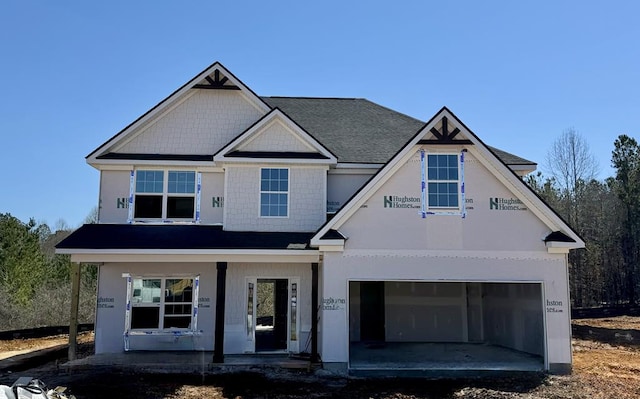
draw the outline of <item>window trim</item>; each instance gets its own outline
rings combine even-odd
[[[127,276],[127,307],[126,326],[127,332],[137,333],[142,332],[170,333],[176,331],[185,332],[197,330],[198,313],[199,275],[137,275],[135,276]],[[188,303],[186,302],[166,302],[166,280],[189,279],[192,281],[192,295],[190,316],[191,320],[188,327],[185,328],[173,327],[164,328],[165,308],[166,305]],[[138,279],[143,280],[160,280],[160,302],[146,302],[136,303],[133,301],[134,295],[133,281]],[[137,307],[154,308],[159,308],[158,325],[156,328],[133,328],[133,309]],[[183,317],[187,315],[186,314],[179,315]]]
[[[449,212],[458,212],[462,211],[463,207],[462,203],[464,199],[462,195],[463,171],[461,164],[461,154],[454,152],[426,152],[426,161],[424,166],[426,179],[425,180],[426,185],[425,189],[426,193],[425,199],[426,203],[426,209],[430,212],[438,213]],[[429,179],[429,173],[428,175],[429,167],[429,155],[444,156],[456,156],[457,178],[456,180],[448,179],[449,180]],[[454,207],[448,206],[441,206],[431,205],[429,201],[429,183],[454,183],[455,181],[457,189],[457,199],[458,205]]]
[[[259,167],[258,182],[258,187],[259,191],[258,196],[258,214],[259,218],[278,219],[286,219],[290,217],[290,203],[291,181],[291,172],[290,168],[286,167]],[[263,191],[261,186],[262,178],[262,171],[266,169],[287,170],[287,191]],[[286,194],[287,198],[286,209],[286,215],[282,216],[278,215],[262,215],[262,194]]]
[[[196,169],[173,168],[162,168],[145,167],[141,168],[135,168],[132,172],[130,188],[130,205],[132,206],[130,220],[134,222],[146,222],[144,221],[156,222],[167,221],[186,222],[197,221],[199,213],[199,200],[200,174]],[[138,173],[144,171],[158,171],[163,172],[162,193],[146,193],[137,191]],[[136,217],[136,197],[139,196],[156,196],[161,197],[162,204],[161,207],[161,215],[158,217]],[[169,193],[169,176],[171,172],[190,172],[194,173],[194,189],[193,193]],[[181,218],[172,218],[168,217],[168,203],[170,197],[186,197],[193,198],[193,212],[191,217]]]

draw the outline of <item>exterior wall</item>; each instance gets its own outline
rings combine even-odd
[[[126,223],[128,215],[128,204],[130,175],[130,171],[107,171],[103,170],[100,173],[99,223]]]
[[[467,203],[467,214],[465,220],[458,216],[428,215],[426,219],[420,218],[421,202],[421,176],[419,155],[417,154],[398,170],[395,175],[380,188],[339,230],[350,239],[345,243],[347,248],[369,249],[388,248],[410,250],[477,250],[532,251],[547,251],[542,239],[551,232],[535,215],[522,204],[515,204],[512,209],[491,209],[492,200],[516,201],[518,197],[507,189],[468,152],[465,164],[465,183]],[[452,153],[458,150],[450,149]]]
[[[126,291],[126,279],[122,277],[122,273],[129,273],[133,276],[160,276],[164,277],[184,275],[200,275],[198,329],[203,331],[203,335],[199,337],[182,337],[177,339],[172,336],[131,336],[130,341],[130,350],[213,350],[213,339],[215,324],[216,269],[215,263],[209,264],[187,263],[180,264],[176,263],[108,263],[100,266],[99,274],[98,303],[95,331],[96,353],[118,353],[124,350],[123,336],[125,325]]]
[[[344,363],[348,361],[348,350],[349,328],[359,316],[348,313],[357,309],[357,304],[351,304],[348,289],[350,281],[386,281],[385,290],[397,282],[467,282],[469,306],[455,305],[464,295],[438,298],[442,306],[453,306],[449,310],[458,316],[466,308],[468,317],[451,320],[451,327],[469,325],[468,336],[458,334],[454,340],[478,342],[489,340],[525,351],[540,353],[541,338],[549,367],[571,363],[569,307],[566,255],[549,254],[542,239],[552,231],[518,200],[523,194],[509,190],[468,151],[465,157],[466,218],[456,215],[429,215],[424,219],[420,218],[421,202],[421,165],[418,153],[410,159],[338,229],[348,238],[343,252],[325,252],[323,263],[322,357],[325,362]],[[388,311],[387,330],[390,340],[399,339],[399,320],[394,327],[393,317],[405,317],[410,310],[405,310],[405,314]],[[484,283],[509,282],[510,292],[506,304],[498,304],[494,286]],[[503,339],[481,329],[495,322],[510,322]],[[532,292],[525,294],[524,282],[542,284],[543,291],[537,298]],[[388,297],[392,306],[405,302],[406,298],[401,290]],[[544,332],[545,336],[528,343],[527,329]],[[461,147],[434,148],[436,152],[459,153]],[[491,297],[483,299],[479,291],[487,286]],[[426,338],[439,341],[442,335]],[[546,329],[539,329],[541,323]]]
[[[216,264],[192,263],[122,263],[101,265],[98,292],[98,305],[95,330],[96,338],[96,353],[118,353],[124,350],[123,335],[125,324],[126,290],[126,279],[122,277],[122,273],[129,273],[133,276],[159,276],[163,277],[191,275],[200,275],[198,329],[203,331],[202,336],[194,338],[190,337],[158,336],[130,336],[130,350],[213,350],[215,323],[215,306],[217,273]],[[298,291],[299,321],[299,349],[304,351],[309,338],[311,327],[311,264],[269,264],[229,263],[227,268],[225,310],[225,333],[224,352],[228,354],[241,354],[246,352],[253,343],[247,339],[247,278],[297,278],[301,281]]]
[[[261,264],[241,263],[229,263],[227,271],[224,352],[228,354],[241,354],[252,350],[253,343],[247,335],[247,299],[248,293],[247,284],[249,278],[300,278],[300,285],[298,291],[299,321],[299,339],[300,351],[304,351],[311,329],[311,264],[275,264],[265,263]]]
[[[224,195],[224,173],[214,173],[206,172],[202,174],[201,199],[201,223],[206,224],[223,224]]]
[[[325,168],[299,167],[291,166],[289,176],[289,216],[285,218],[273,217],[259,217],[259,211],[260,189],[259,185],[260,175],[260,167],[252,166],[229,166],[226,171],[225,215],[224,219],[225,229],[232,231],[274,231],[307,232],[314,231],[324,223],[326,215],[325,211],[326,197],[326,172]],[[287,166],[272,166],[276,167],[289,167]]]
[[[566,259],[564,255],[523,253],[511,253],[504,255],[492,252],[481,253],[473,252],[403,252],[373,253],[368,250],[348,250],[343,253],[335,252],[325,253],[322,271],[322,308],[321,312],[322,328],[321,338],[323,362],[347,363],[348,359],[349,321],[352,317],[347,311],[355,307],[349,303],[348,281],[368,281],[475,282],[540,282],[543,286],[542,298],[538,308],[544,307],[544,320],[546,340],[546,353],[549,364],[571,364],[570,321]]]
[[[100,223],[127,223],[128,211],[128,204],[130,175],[130,171],[101,171],[100,204],[100,210],[99,219]],[[222,224],[223,220],[224,188],[224,173],[202,172],[202,179],[201,204],[201,223],[206,224]]]
[[[364,185],[377,170],[372,170],[371,174],[358,173],[360,174],[333,173],[330,171],[327,177],[327,212],[335,212],[345,204],[348,199]]]
[[[116,150],[116,152],[127,153],[193,154],[214,154],[261,117],[263,113],[256,108],[238,91],[210,90],[194,90],[192,95],[144,128],[144,131]]]
[[[304,152],[317,151],[304,143],[300,139],[296,137],[292,131],[287,128],[279,121],[275,121],[269,125],[251,141],[241,147],[241,151],[273,151],[277,152],[281,151]]]

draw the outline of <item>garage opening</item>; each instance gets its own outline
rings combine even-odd
[[[350,370],[373,371],[377,370],[490,371],[540,371],[544,369],[544,331],[542,289],[542,283],[437,282],[352,281],[349,285],[349,300]]]

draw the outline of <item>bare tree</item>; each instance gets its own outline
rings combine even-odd
[[[595,178],[599,171],[599,166],[596,158],[592,153],[586,140],[573,128],[569,128],[564,130],[560,137],[554,141],[546,157],[544,166],[547,174],[553,178],[560,189],[565,194],[571,196],[575,196],[579,190],[580,185],[589,182]]]
[[[595,215],[586,216],[583,210],[586,205],[584,198],[596,177],[599,167],[597,160],[590,150],[588,143],[573,127],[563,131],[559,138],[554,141],[546,157],[544,168],[559,192],[558,201],[556,209],[579,234],[584,235],[589,228],[585,222]],[[569,261],[571,265],[571,286],[574,305],[580,307],[590,302],[589,294],[592,290],[590,276],[595,275],[594,264],[589,262],[588,256],[591,246],[588,241],[586,250],[572,251],[569,256]]]

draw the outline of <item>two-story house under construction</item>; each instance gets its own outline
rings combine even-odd
[[[306,354],[326,367],[352,372],[392,370],[544,370],[561,373],[571,371],[571,342],[567,253],[584,245],[583,240],[522,181],[522,176],[534,170],[536,164],[485,144],[447,108],[442,108],[426,123],[363,99],[341,98],[260,97],[218,62],[213,64],[88,155],[87,162],[100,171],[99,224],[84,225],[57,246],[57,253],[70,254],[73,262],[99,264],[95,342],[97,354],[128,351],[214,351],[213,362],[224,362],[225,356],[262,353]]]

